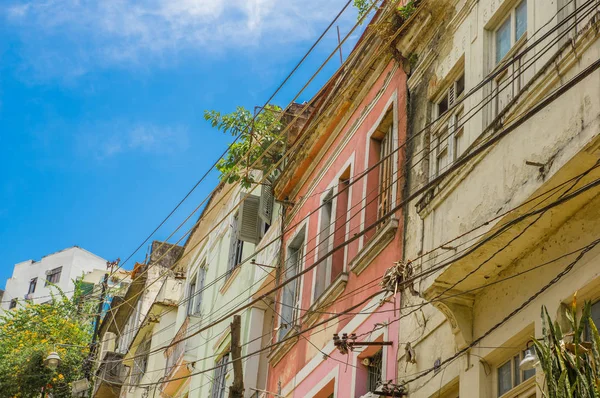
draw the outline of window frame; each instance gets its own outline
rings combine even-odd
[[[492,63],[497,66],[501,64],[511,54],[513,49],[523,38],[527,36],[528,30],[528,22],[529,8],[527,2],[529,0],[521,0],[514,3],[507,12],[504,18],[497,25],[493,32],[493,49],[492,53],[494,62]],[[498,58],[498,33],[503,26],[509,21],[510,42],[507,51]],[[517,9],[525,3],[525,29],[521,36],[517,38]]]
[[[317,247],[315,260],[319,261],[329,253],[333,247],[334,233],[336,226],[336,209],[335,197],[337,190],[331,185],[321,196],[321,208],[319,212],[319,229],[317,237]],[[329,255],[323,262],[317,265],[314,273],[312,290],[311,295],[311,302],[315,302],[327,289],[331,283],[332,269],[332,255]],[[324,277],[324,282],[321,291],[318,291],[317,281],[320,277]],[[328,209],[329,213],[328,219],[329,221],[326,227],[324,225],[325,210]],[[319,273],[324,271],[324,275]]]
[[[239,218],[240,215],[238,211],[232,219],[231,232],[230,249],[228,262],[227,271],[228,276],[232,274],[235,269],[240,265],[243,259],[244,241],[238,237],[238,232],[240,219]]]
[[[37,283],[38,277],[35,277],[31,279],[30,282],[27,295],[35,293],[35,291],[37,287]]]
[[[296,325],[300,317],[299,307],[301,307],[302,293],[302,285],[301,280],[304,278],[296,278],[294,281],[284,286],[281,292],[281,297],[279,322],[277,330],[277,341],[282,340]],[[283,271],[283,278],[288,279],[295,276],[304,268],[307,240],[308,222],[303,223],[294,234],[286,248],[286,256],[285,267]],[[286,304],[285,290],[293,284],[294,288],[293,294],[290,295],[292,301]],[[292,254],[299,256],[295,262],[294,269],[295,273],[289,273],[291,267],[288,265]],[[291,319],[285,319],[288,312],[291,312]]]
[[[462,148],[462,152],[458,153],[457,149],[458,145],[457,138],[465,140],[465,129],[464,122],[459,126],[464,115],[465,109],[464,103],[455,104],[464,98],[466,86],[466,80],[464,67],[456,73],[452,73],[452,77],[451,81],[434,101],[434,110],[433,115],[434,119],[438,119],[437,124],[432,130],[430,134],[430,178],[434,178],[438,176],[456,161],[462,154],[466,148]],[[444,112],[440,114],[440,104],[445,101],[448,103],[448,109]],[[440,161],[443,156],[446,162],[443,168],[440,168]]]
[[[527,347],[523,347],[519,352],[512,355],[507,359],[501,362],[500,365],[496,366],[495,372],[496,386],[496,396],[499,398],[505,396],[530,379],[536,377],[536,369],[528,370],[522,370],[519,368],[519,364],[523,359],[527,350]],[[501,393],[500,384],[500,375],[499,370],[510,363],[510,380],[511,388]],[[526,375],[527,373],[533,371],[533,374]]]
[[[227,369],[229,365],[229,352],[227,352],[218,359],[216,362],[217,369],[216,367],[213,380],[213,385],[211,389],[211,398],[224,398],[227,390],[227,385],[226,379],[227,373]]]
[[[46,274],[45,285],[46,287],[50,284],[58,284],[60,281],[61,276],[62,272],[62,266],[49,270]],[[50,280],[55,278],[56,276],[56,281],[52,280]]]
[[[187,304],[186,309],[187,316],[191,316],[194,315],[195,304],[197,287],[197,273],[193,275],[193,276],[188,284]]]

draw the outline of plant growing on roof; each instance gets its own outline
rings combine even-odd
[[[535,350],[545,377],[545,390],[542,395],[549,398],[584,397],[600,397],[600,336],[591,316],[591,302],[585,302],[580,318],[578,313],[575,295],[571,305],[565,312],[568,322],[569,332],[563,332],[560,324],[551,320],[546,307],[542,307],[542,325],[543,340],[534,342]]]
[[[243,187],[249,188],[255,181],[250,169],[268,170],[281,159],[284,147],[283,143],[281,115],[283,109],[274,105],[268,105],[254,117],[251,112],[243,107],[238,107],[233,113],[223,114],[217,111],[205,111],[204,118],[211,123],[211,126],[224,133],[228,133],[237,138],[225,156],[217,162],[216,168],[220,173],[220,180],[229,183],[240,182]]]
[[[83,304],[81,299],[83,294],[80,283],[76,283],[75,295],[70,299],[61,291],[47,303],[41,304],[26,303],[14,309],[0,314],[0,375],[1,397],[39,397],[42,389],[50,396],[59,398],[72,396],[70,386],[73,381],[83,378],[83,365],[90,349],[72,346],[86,346],[91,342],[92,326],[92,316],[84,314],[93,300],[86,300]],[[61,358],[61,365],[54,371],[46,368],[42,362],[51,351],[56,351]],[[56,344],[69,344],[69,347],[54,346]]]
[[[398,10],[399,15],[405,20],[409,18],[416,10],[415,0],[409,0],[405,5],[401,6],[399,6],[397,10]]]

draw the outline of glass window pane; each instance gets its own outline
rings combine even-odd
[[[520,369],[519,365],[521,359],[519,355],[516,355],[513,359],[513,367],[514,375],[513,382],[514,386],[516,386],[521,383],[520,378]]]
[[[517,7],[515,11],[516,22],[515,27],[515,34],[516,40],[520,39],[527,31],[527,0],[523,0]]]
[[[511,48],[511,19],[509,16],[496,32],[496,61],[497,63],[501,61]]]
[[[512,383],[511,374],[512,370],[511,361],[509,361],[497,369],[498,376],[498,396],[500,396],[512,389]]]
[[[591,313],[591,317],[596,327],[596,328],[600,329],[600,301],[599,301],[592,305]]]
[[[536,372],[535,368],[533,369],[523,371],[523,381],[527,380],[532,377],[534,377]]]

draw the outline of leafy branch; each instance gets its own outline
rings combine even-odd
[[[283,152],[283,142],[281,117],[282,109],[274,105],[268,105],[254,118],[251,112],[243,107],[238,107],[233,113],[223,114],[217,111],[205,111],[204,118],[210,123],[213,128],[237,138],[235,142],[231,145],[227,154],[215,166],[220,173],[220,180],[229,183],[240,182],[243,187],[248,188],[255,182],[251,169],[268,170],[281,159]]]
[[[600,397],[600,336],[591,316],[591,302],[586,302],[583,308],[582,314],[579,319],[575,295],[571,305],[565,312],[568,323],[569,331],[563,332],[560,324],[551,320],[546,307],[542,307],[542,326],[543,340],[534,342],[535,349],[545,376],[545,390],[542,396],[550,398],[569,398],[573,397],[590,398]]]

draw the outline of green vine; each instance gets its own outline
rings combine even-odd
[[[204,117],[213,127],[222,132],[237,137],[236,141],[232,144],[226,156],[217,163],[216,167],[220,174],[221,181],[229,183],[240,182],[243,187],[250,188],[255,181],[251,173],[252,169],[268,170],[281,159],[283,152],[282,124],[280,120],[282,109],[274,105],[268,105],[263,111],[258,114],[254,120],[251,112],[243,107],[238,107],[233,113],[223,114],[217,111],[205,111]]]

